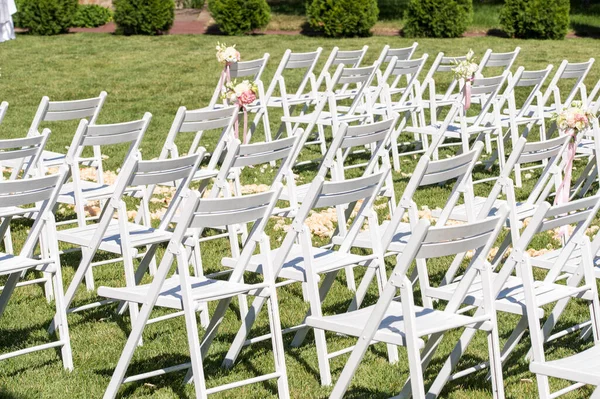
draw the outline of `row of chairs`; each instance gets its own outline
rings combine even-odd
[[[598,174],[595,157],[588,157],[589,169],[570,204],[551,207],[548,203],[560,179],[567,139],[560,137],[527,142],[527,134],[519,134],[511,145],[510,157],[498,150],[502,168],[488,197],[475,197],[472,175],[486,145],[486,136],[461,140],[462,153],[441,161],[437,155],[453,122],[462,127],[470,123],[457,94],[448,101],[450,110],[439,127],[433,122],[439,139],[428,144],[398,202],[390,173],[400,133],[409,131],[399,115],[408,113],[414,129],[425,127],[422,100],[412,106],[419,83],[417,78],[426,57],[405,67],[394,57],[375,87],[371,87],[380,67],[350,68],[340,65],[333,76],[326,75],[326,91],[304,99],[301,115],[283,114],[282,126],[288,137],[267,137],[264,142],[242,143],[231,134],[238,109],[221,104],[195,111],[179,110],[158,160],[141,160],[137,150],[151,118],[148,114],[138,121],[108,125],[82,121],[58,172],[47,176],[49,153],[43,149],[50,131],[0,144],[6,164],[15,176],[2,183],[3,231],[8,238],[10,220],[20,216],[36,220],[19,256],[7,249],[5,274],[10,274],[0,296],[0,313],[26,270],[36,269],[43,273],[46,291],[53,292],[57,308],[52,328],[58,330],[60,341],[4,355],[0,359],[60,345],[66,369],[73,368],[66,312],[79,311],[110,302],[119,302],[119,312],[129,309],[132,331],[104,397],[115,397],[121,384],[188,368],[186,379],[195,383],[197,397],[269,379],[276,379],[280,397],[289,397],[282,334],[294,331],[293,345],[301,345],[310,329],[314,330],[321,383],[332,384],[329,359],[352,352],[331,396],[342,397],[367,347],[374,342],[387,342],[390,362],[398,361],[397,345],[408,349],[411,378],[402,392],[425,398],[422,369],[429,363],[446,331],[467,327],[459,342],[428,392],[437,396],[448,381],[489,366],[494,397],[503,397],[502,365],[528,326],[532,332],[532,370],[537,373],[541,397],[550,397],[546,376],[576,380],[573,390],[583,384],[597,385],[594,373],[569,366],[595,355],[596,347],[556,363],[544,360],[543,344],[566,333],[550,334],[569,297],[590,301],[591,320],[570,330],[589,330],[597,343],[597,297],[593,258],[600,248],[600,238],[589,242],[584,233],[596,215],[600,197],[591,195]],[[274,372],[215,388],[206,388],[202,363],[233,297],[240,298],[241,326],[223,364],[233,366],[243,346],[267,339],[273,341]],[[184,315],[192,362],[126,377],[126,372],[147,324]],[[123,262],[126,287],[98,287],[103,302],[69,308],[83,279],[93,289],[92,261],[99,250],[116,253]],[[311,310],[301,325],[282,330],[278,311],[277,288],[299,282]],[[85,182],[79,176],[81,164],[101,168],[101,147],[119,144],[129,145],[116,183]],[[208,229],[218,230],[230,241],[231,257],[223,257],[222,266],[229,271],[227,280],[203,273],[201,244]],[[445,184],[456,182],[433,227],[417,216],[416,191],[426,186]],[[328,247],[314,247],[306,221],[312,210],[335,207],[339,223]],[[526,255],[534,235],[568,224],[577,226],[562,248],[539,260]],[[347,313],[323,316],[321,304],[341,269],[356,295]],[[312,183],[297,185],[292,171],[315,129],[322,156]],[[98,116],[105,94],[92,101],[46,103],[46,112],[56,120]],[[476,330],[487,333],[490,362],[452,373]],[[267,192],[240,197],[243,172],[261,165],[279,165]],[[499,102],[499,91],[509,74],[497,78],[476,78],[473,93],[484,109],[476,119],[491,119],[488,102]],[[541,164],[542,172],[526,202],[518,204],[511,176],[520,165]],[[81,248],[82,258],[73,280],[63,295],[58,240]],[[158,227],[151,227],[150,200],[159,186],[173,187],[173,197]],[[279,248],[272,250],[264,227],[273,215],[293,220]],[[499,311],[521,315],[521,321],[501,351],[495,312]],[[52,211],[60,201],[75,205],[77,220],[74,228],[57,228]],[[356,346],[329,354],[325,331],[360,337]],[[432,286],[427,262],[431,258],[453,256],[440,286]],[[389,81],[397,68],[409,70],[410,84],[395,101]],[[266,301],[270,328],[266,336],[249,338],[251,327]],[[198,168],[206,153],[200,144],[204,132],[215,129],[221,134],[205,168]],[[191,149],[183,156],[174,143],[178,133],[195,132]],[[100,199],[102,211],[95,224],[85,217],[85,202]],[[376,305],[361,308],[367,290],[374,279],[380,295]],[[512,227],[492,262],[487,259],[506,222]],[[558,301],[551,318],[539,328],[541,306]],[[375,202],[384,199],[390,212],[390,220],[379,222]],[[132,222],[127,212],[127,197],[139,200],[138,214]],[[149,318],[155,306],[173,309],[173,313],[153,319]],[[532,266],[551,270],[543,281],[533,279]],[[388,256],[396,256],[396,265],[389,279],[385,267]],[[366,153],[366,163],[352,164],[350,153]],[[247,274],[262,274],[262,284],[244,283]],[[356,288],[353,271],[356,267],[367,269]],[[413,294],[415,283],[420,286],[422,306],[415,305]],[[196,312],[207,333],[199,341]],[[140,283],[147,270],[154,276],[150,284]],[[94,158],[83,157],[85,147],[93,147]],[[166,250],[159,263],[156,252],[166,243]],[[369,255],[355,255],[354,248],[368,249]],[[219,301],[211,316],[206,303]],[[331,138],[325,137],[325,125],[331,127]],[[451,225],[449,220],[463,220],[467,224]],[[245,297],[255,297],[249,310]],[[523,232],[517,228],[530,218]],[[434,304],[446,302],[444,311]],[[169,276],[175,261],[177,273]],[[37,243],[42,253],[33,255]],[[566,275],[567,285],[557,284]],[[598,141],[592,140],[593,155]],[[470,258],[465,271],[460,267]],[[37,203],[33,209],[23,205]]]

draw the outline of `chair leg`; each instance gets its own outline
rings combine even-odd
[[[330,289],[334,282],[338,272],[337,270],[326,275],[319,289],[319,294],[321,302],[323,301],[327,293]],[[296,332],[292,341],[291,346],[294,347],[299,347],[304,341],[310,329],[308,326],[306,326]],[[304,319],[303,324],[305,323],[306,317],[310,316],[311,312],[309,309]]]
[[[243,322],[234,339],[228,351],[222,364],[222,367],[231,368],[242,349],[250,331],[255,321],[257,316],[265,303],[266,299],[262,297],[256,297],[252,303],[247,315],[243,320]]]
[[[56,273],[55,272],[53,284],[55,292],[55,296],[56,318],[54,319],[58,325],[58,331],[59,339],[64,342],[61,348],[61,352],[64,368],[67,370],[72,371],[74,366],[73,365],[72,351],[66,309],[63,302],[63,288],[60,274]],[[57,267],[61,267],[58,264]]]
[[[273,291],[273,293],[267,301],[272,347],[274,357],[275,371],[280,374],[277,380],[278,388],[278,397],[285,399],[289,398],[289,389],[285,359],[283,340],[279,310],[278,300],[276,291]]]

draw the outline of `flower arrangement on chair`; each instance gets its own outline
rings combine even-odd
[[[223,43],[217,43],[216,49],[217,51],[216,56],[219,63],[223,64],[223,71],[221,75],[220,84],[221,88],[225,84],[231,82],[230,73],[230,66],[240,61],[241,60],[241,56],[239,52],[235,47],[235,45],[229,46]]]
[[[471,83],[473,82],[475,73],[479,70],[479,65],[475,61],[475,54],[471,48],[467,54],[465,59],[460,61],[454,60],[454,64],[456,65],[452,70],[456,79],[463,79],[465,82],[463,89],[464,97],[465,98],[464,105],[464,109],[465,111],[469,109],[471,104]]]
[[[584,107],[582,101],[574,101],[569,108],[564,109],[562,112],[553,116],[552,121],[556,122],[559,132],[564,135],[569,135],[570,138],[566,154],[567,160],[565,167],[563,180],[556,191],[555,204],[561,204],[569,202],[573,163],[576,153],[576,148],[577,138],[581,132],[589,130],[596,116]]]
[[[231,106],[237,104],[244,114],[244,118],[243,143],[246,143],[247,130],[248,126],[248,117],[247,106],[253,103],[258,97],[258,87],[254,81],[245,80],[239,83],[235,81],[225,84],[222,90],[222,98],[228,102]],[[239,126],[237,118],[235,124],[235,137],[239,138]]]

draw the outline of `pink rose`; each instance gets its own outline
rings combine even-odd
[[[247,90],[239,95],[238,97],[238,101],[240,105],[245,105],[250,104],[256,100],[256,96],[252,90]]]

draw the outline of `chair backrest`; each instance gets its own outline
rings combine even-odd
[[[493,52],[490,48],[485,52],[479,64],[479,73],[483,75],[483,71],[487,68],[501,68],[503,73],[505,71],[510,71],[520,51],[520,47],[516,47],[514,51],[503,53],[499,53]]]
[[[253,168],[279,161],[279,166],[270,185],[281,184],[285,178],[287,184],[285,188],[293,192],[295,184],[294,176],[291,167],[294,163],[298,152],[297,148],[302,138],[301,134],[287,138],[283,138],[268,142],[262,142],[250,144],[242,144],[236,139],[228,143],[226,155],[210,193],[209,198],[217,198],[220,194],[226,197],[242,195],[241,176],[243,169],[249,167]]]
[[[436,78],[433,76],[440,73],[452,73],[452,70],[455,66],[455,62],[459,62],[465,60],[467,56],[451,57],[446,56],[442,51],[437,56],[429,70],[423,81],[422,89],[424,93],[428,89],[434,94],[436,90]],[[452,94],[454,93],[458,86],[458,80],[452,78],[451,82],[441,98],[445,99],[449,99]]]
[[[86,147],[95,147],[100,153],[101,147],[108,146],[130,144],[125,156],[125,160],[138,151],[142,139],[149,125],[152,115],[149,113],[145,113],[142,119],[133,121],[114,124],[96,125],[98,124],[91,125],[85,120],[81,120],[79,126],[67,153],[65,161],[70,168],[74,183],[80,182],[79,171],[80,164],[83,160],[81,155]],[[98,176],[98,182],[103,184],[103,177],[101,173]]]
[[[350,213],[361,200],[358,211],[349,226],[338,226],[339,231],[344,231],[343,240],[339,248],[339,252],[349,252],[353,243],[364,224],[368,210],[372,209],[373,203],[387,176],[390,172],[390,168],[385,168],[380,172],[342,181],[325,181],[324,176],[318,176],[312,180],[303,202],[292,223],[293,228],[289,230],[284,239],[281,246],[276,252],[273,262],[273,266],[277,271],[274,276],[277,276],[294,244],[298,238],[305,240],[305,244],[311,245],[308,227],[304,225],[311,211],[318,208],[347,206]]]
[[[554,111],[558,113],[562,112],[562,108],[569,105],[576,99],[578,94],[583,102],[587,102],[587,96],[584,81],[588,74],[594,62],[594,58],[590,58],[588,61],[580,63],[571,63],[565,60],[561,63],[556,73],[546,89],[543,96],[543,103],[548,105],[550,100],[554,105]],[[559,84],[564,82],[566,86],[568,84],[567,96],[563,101],[563,97]],[[565,80],[573,80],[570,85]]]
[[[285,70],[292,70],[303,69],[304,73],[293,95],[292,96],[297,97],[304,93],[310,80],[312,80],[312,85],[316,84],[316,78],[314,75],[314,70],[323,50],[320,46],[316,51],[303,53],[293,52],[290,49],[286,50],[274,75],[271,82],[266,91],[265,96],[265,101],[269,101],[276,89],[277,85],[280,85],[280,90],[283,89],[289,95],[289,91],[288,82],[285,81],[284,74]]]
[[[77,120],[86,119],[91,124],[95,124],[108,93],[102,91],[98,97],[79,100],[65,101],[51,101],[48,97],[44,96],[39,105],[29,130],[28,136],[39,134],[40,125],[44,122]]]
[[[418,46],[418,42],[414,42],[411,46],[403,48],[392,48],[391,49],[389,45],[385,45],[378,59],[379,63],[382,65],[390,62],[394,56],[397,60],[404,61],[411,59]]]
[[[28,210],[36,210],[34,224],[30,229],[29,233],[21,250],[20,255],[26,257],[32,257],[33,253],[42,234],[55,234],[55,229],[54,220],[52,212],[57,200],[66,169],[61,167],[58,173],[41,177],[35,177],[28,179],[12,180],[0,181],[0,209],[15,207],[24,207],[35,203],[35,208],[28,208]],[[10,219],[6,219],[0,228],[3,236],[7,230],[5,223]]]
[[[422,155],[399,201],[398,206],[391,218],[390,224],[398,226],[407,211],[411,224],[417,223],[418,215],[415,203],[413,198],[417,190],[421,187],[448,182],[455,180],[452,191],[438,219],[437,225],[445,225],[462,194],[467,207],[473,203],[472,178],[472,171],[483,149],[483,144],[479,142],[474,145],[472,150],[448,159],[434,161],[427,155]],[[394,231],[386,230],[383,238],[383,242],[391,241]],[[473,221],[475,215],[468,213],[469,221]]]
[[[9,180],[16,180],[22,172],[23,179],[33,175],[42,175],[41,155],[50,134],[50,129],[44,129],[39,136],[11,139],[0,140],[0,180],[4,180],[3,174],[4,170],[3,166],[5,162],[10,164],[12,170],[10,175]]]
[[[349,68],[342,64],[338,65],[333,77],[326,75],[326,92],[330,102],[330,107],[339,99],[352,98],[352,102],[347,111],[348,114],[353,114],[361,103],[366,103],[366,107],[368,108],[373,99],[368,89],[371,85],[376,75],[379,71],[377,61],[372,66],[353,68]],[[338,114],[336,109],[329,110],[335,118]],[[347,89],[354,87],[351,91]],[[333,125],[337,125],[336,120]]]
[[[523,67],[519,67],[513,76],[508,76],[508,85],[503,94],[502,103],[498,105],[502,108],[507,102],[509,113],[513,118],[520,118],[531,114],[531,106],[535,105],[540,108],[544,107],[543,98],[542,87],[554,66],[548,65],[545,69],[534,71],[526,71]],[[526,88],[528,92],[523,102],[519,104],[516,103],[516,92],[519,88]],[[541,109],[537,110],[542,118],[543,113]]]
[[[508,212],[507,206],[502,206],[497,214],[478,221],[470,222],[462,225],[429,227],[429,221],[425,219],[419,220],[411,231],[411,235],[395,267],[381,297],[389,296],[389,289],[395,292],[397,288],[413,289],[407,274],[414,260],[417,260],[417,269],[422,290],[426,292],[429,286],[430,271],[427,264],[427,260],[437,258],[451,256],[462,258],[465,252],[471,251],[473,255],[465,272],[454,291],[455,295],[451,298],[444,310],[450,312],[456,312],[463,303],[470,286],[481,271],[485,270],[489,271],[487,257],[505,222]],[[488,299],[495,298],[492,292],[484,292]],[[384,247],[390,243],[384,241]],[[388,229],[394,228],[391,224]],[[490,308],[485,311],[490,312]]]
[[[232,81],[237,79],[240,80],[260,81],[270,56],[269,53],[265,53],[262,58],[246,61],[240,61],[229,66],[229,75]],[[221,95],[221,89],[225,83],[225,75],[221,73],[221,75],[209,104],[209,107],[214,107],[217,103]]]
[[[180,149],[178,143],[186,149],[183,153],[190,154],[197,153],[201,146],[202,138],[207,131],[219,131],[219,137],[216,142],[215,149],[212,153],[208,168],[215,169],[224,148],[229,140],[233,138],[232,131],[239,109],[236,105],[217,109],[211,109],[189,110],[182,106],[178,110],[158,159],[175,158],[180,157]],[[182,135],[179,133],[194,133],[192,138],[190,134]]]
[[[0,103],[0,124],[1,124],[7,112],[9,104],[7,104],[9,103],[4,101]]]
[[[489,112],[492,111],[492,106],[495,107],[497,119],[499,119],[500,107],[499,103],[502,101],[499,95],[501,89],[509,75],[509,71],[505,71],[502,75],[487,78],[481,77],[475,77],[471,85],[471,90],[472,96],[482,96],[481,107],[479,113],[472,124],[472,126],[479,126],[485,124],[489,119]]]
[[[423,69],[428,58],[428,54],[424,54],[420,59],[403,60],[393,57],[392,58],[383,74],[381,81],[378,85],[378,90],[388,97],[385,100],[390,108],[390,113],[392,108],[393,103],[401,106],[407,103],[410,97],[416,101],[420,101],[421,93],[419,77]],[[399,99],[393,99],[391,95],[398,92],[402,93]],[[401,80],[405,78],[406,84],[400,88]],[[375,99],[378,94],[376,90]]]
[[[333,48],[329,56],[324,65],[322,70],[317,79],[316,88],[319,89],[324,82],[327,74],[330,74],[330,68],[333,66],[342,64],[351,68],[358,68],[360,65],[368,49],[366,44],[361,50],[340,50],[337,46]]]

